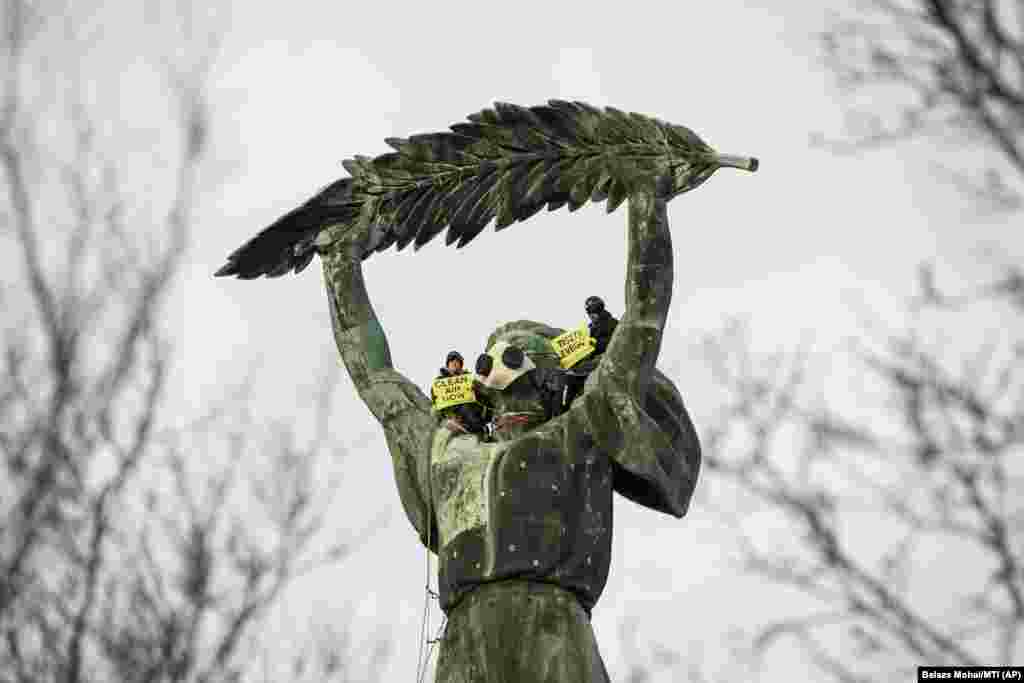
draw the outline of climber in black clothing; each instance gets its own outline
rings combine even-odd
[[[585,302],[585,309],[590,321],[588,326],[590,335],[596,342],[595,350],[591,357],[597,356],[604,353],[618,323],[617,319],[607,312],[603,300],[596,296],[589,296]]]
[[[595,344],[595,350],[590,355],[568,370],[566,381],[565,410],[582,393],[586,379],[597,366],[610,341],[618,323],[617,319],[608,312],[602,299],[597,296],[589,296],[585,302],[585,310],[590,321],[588,325],[589,333]]]

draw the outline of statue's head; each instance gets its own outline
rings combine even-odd
[[[559,367],[558,355],[549,341],[563,331],[530,321],[516,321],[497,328],[488,338],[485,352],[478,357],[475,370],[482,386],[482,392],[493,409],[499,427],[495,433],[496,438],[503,440],[514,438],[546,421],[547,409],[544,392],[534,378],[539,369]]]

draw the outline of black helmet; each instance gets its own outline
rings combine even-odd
[[[602,299],[597,296],[589,296],[585,302],[585,309],[588,314],[599,314],[605,310],[605,305]]]
[[[450,351],[447,356],[445,362],[446,366],[450,362],[454,360],[458,360],[459,362],[464,364],[464,359],[458,351]]]

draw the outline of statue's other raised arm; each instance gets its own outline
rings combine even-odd
[[[428,454],[436,423],[431,413],[429,400],[418,387],[393,368],[386,336],[369,299],[357,250],[336,244],[323,258],[323,268],[335,340],[342,359],[360,397],[384,429],[393,464],[395,477],[404,509],[424,543],[436,546],[438,535],[432,515],[428,494],[423,483],[428,481]]]
[[[671,299],[673,280],[673,255],[667,213],[668,191],[652,182],[633,191],[629,199],[629,239],[625,298],[626,308],[599,366],[588,381],[588,387],[581,406],[597,440],[611,456],[615,465],[615,489],[621,494],[643,505],[676,516],[685,514],[696,483],[701,457],[697,435],[680,396],[673,383],[655,369]]]
[[[623,390],[635,397],[643,396],[650,381],[659,353],[672,295],[673,277],[673,256],[671,238],[667,215],[667,199],[657,194],[653,181],[649,187],[644,187],[630,195],[628,214],[629,224],[627,266],[625,289],[625,311],[609,344],[600,368]]]

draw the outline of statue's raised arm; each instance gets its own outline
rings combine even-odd
[[[394,369],[386,336],[366,290],[358,244],[341,242],[323,256],[323,270],[335,341],[349,375],[360,397],[383,428],[393,464],[395,478],[405,512],[424,544],[436,550],[438,535],[426,492],[420,484],[427,480],[430,442],[436,422],[431,412],[430,401],[416,385]]]
[[[650,508],[679,517],[686,512],[695,486],[701,458],[698,437],[674,382],[655,369],[671,302],[673,279],[673,253],[666,205],[672,194],[671,178],[664,176],[638,186],[629,198],[628,250],[625,287],[625,311],[596,370],[588,380],[586,392],[570,411],[581,413],[601,448],[611,457],[615,467],[614,488],[619,493]]]

